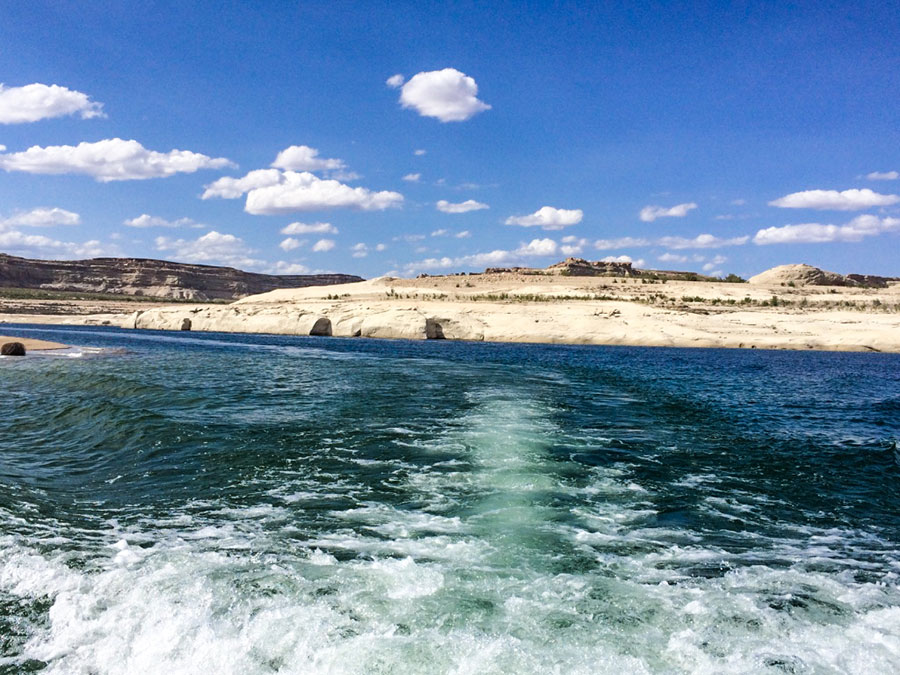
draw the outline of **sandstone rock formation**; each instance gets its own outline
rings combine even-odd
[[[199,301],[220,300],[231,300],[276,289],[338,284],[362,281],[359,276],[340,274],[302,275],[273,275],[252,273],[226,267],[177,263],[158,260],[130,258],[100,258],[78,261],[59,261],[33,260],[0,254],[0,287],[103,293]]]
[[[750,278],[749,283],[757,285],[827,286],[857,286],[877,288],[886,288],[890,282],[900,281],[900,279],[873,275],[865,275],[855,274],[843,275],[825,270],[806,264],[788,264],[772,268]]]

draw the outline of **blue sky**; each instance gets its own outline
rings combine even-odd
[[[0,251],[20,256],[67,259],[107,255],[163,258],[287,274],[326,270],[367,276],[468,271],[509,264],[542,266],[567,257],[629,259],[644,267],[751,275],[776,264],[806,262],[836,271],[899,275],[900,207],[900,16],[891,3],[642,4],[624,8],[598,3],[311,3],[303,2],[89,3],[0,1],[0,216]]]

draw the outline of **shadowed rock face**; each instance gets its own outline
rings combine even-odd
[[[202,301],[213,300],[231,300],[276,289],[339,284],[363,281],[361,277],[343,274],[291,275],[271,275],[246,272],[232,268],[178,263],[149,259],[123,258],[100,258],[78,261],[55,261],[33,260],[0,254],[0,287],[6,287],[81,292],[92,292]]]

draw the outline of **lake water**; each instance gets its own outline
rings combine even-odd
[[[20,334],[101,349],[0,361],[0,673],[459,673],[898,672],[900,663],[900,355],[544,346],[147,332],[42,327]]]

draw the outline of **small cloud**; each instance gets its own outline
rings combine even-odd
[[[884,232],[900,230],[900,218],[882,218],[869,214],[865,214],[856,217],[847,224],[840,226],[830,224],[808,223],[766,228],[758,231],[753,239],[755,245],[807,243],[858,242],[867,237],[879,235]]]
[[[848,211],[861,210],[877,206],[888,206],[900,202],[900,196],[879,194],[869,189],[850,189],[845,191],[827,190],[811,190],[793,193],[769,202],[769,205],[781,208],[799,208],[819,210],[831,210]]]
[[[364,243],[356,243],[351,249],[352,253],[352,257],[357,258],[363,258],[367,256],[369,251],[368,246]]]
[[[542,239],[534,239],[527,244],[521,246],[513,252],[519,256],[543,256],[552,255],[557,252],[557,244],[554,240],[547,238]]]
[[[402,74],[395,74],[387,79],[385,83],[388,87],[393,88],[397,88],[401,87],[404,83],[405,79]]]
[[[35,83],[19,87],[6,87],[0,83],[0,124],[12,124],[25,123],[77,114],[83,119],[100,118],[104,116],[101,103],[91,101],[88,95],[62,86]]]
[[[669,208],[651,205],[643,208],[639,214],[640,220],[644,222],[652,222],[659,218],[668,217],[682,217],[687,216],[688,212],[698,207],[697,203],[682,203]]]
[[[689,261],[688,256],[671,253],[668,252],[658,256],[658,260],[662,262],[670,262],[685,263]]]
[[[17,212],[5,219],[0,219],[0,229],[11,227],[52,227],[61,225],[68,226],[78,225],[82,222],[79,214],[59,208],[48,208],[40,207],[25,211]]]
[[[437,71],[419,72],[401,87],[400,104],[405,108],[413,108],[422,116],[435,118],[443,122],[464,121],[483,111],[488,110],[492,107],[477,98],[478,87],[474,79],[453,68],[447,68]]]
[[[731,205],[736,206],[741,206],[746,204],[747,203],[745,199],[735,199],[730,202]]]
[[[471,237],[471,233],[467,230],[463,230],[454,235],[455,237],[460,239],[464,238],[468,238]]]
[[[172,221],[170,221],[160,217],[152,216],[148,214],[143,214],[137,217],[123,221],[123,224],[129,227],[138,228],[161,227],[169,228],[188,227],[205,227],[201,224],[197,223],[189,218],[183,218]]]
[[[432,232],[431,233],[431,237],[437,237],[446,236],[449,234],[449,230],[445,229],[439,229]]]
[[[304,242],[300,240],[296,239],[292,237],[288,237],[282,241],[278,246],[285,251],[289,251],[294,250],[302,246]]]
[[[421,173],[410,173],[403,176],[402,180],[409,182],[418,182],[421,177]]]
[[[75,146],[33,146],[22,152],[0,154],[0,169],[36,174],[79,174],[91,176],[99,182],[106,182],[167,177],[180,173],[193,173],[201,169],[218,169],[235,166],[230,160],[223,158],[212,158],[205,155],[184,150],[172,150],[167,153],[148,150],[137,141],[114,138],[91,143],[83,142]]]
[[[275,160],[271,165],[274,168],[297,171],[309,171],[340,170],[345,168],[345,163],[339,159],[318,158],[319,150],[305,145],[293,145],[279,152]]]
[[[310,224],[298,222],[294,222],[281,229],[281,234],[290,235],[323,234],[338,234],[338,229],[330,223],[319,222]]]
[[[416,149],[413,154],[416,156],[423,156],[427,154],[427,151],[424,149]]]
[[[744,236],[732,238],[720,238],[710,234],[701,234],[693,238],[687,238],[675,236],[663,237],[657,240],[656,244],[672,249],[697,249],[718,248],[730,246],[736,246],[746,244],[749,239],[749,236]]]
[[[444,213],[453,214],[459,214],[479,210],[488,209],[489,205],[470,199],[460,203],[452,203],[445,200],[439,200],[436,204],[436,209]]]
[[[538,226],[546,230],[557,230],[580,223],[583,218],[583,211],[579,209],[561,209],[549,206],[543,206],[534,213],[526,216],[512,216],[506,219],[505,224],[510,225],[516,225],[525,227]]]
[[[888,171],[886,172],[872,172],[866,175],[866,178],[870,180],[884,181],[885,180],[895,180],[900,179],[900,172],[896,171]]]
[[[387,245],[383,243],[378,243],[375,247],[375,251],[381,252],[387,249]]]
[[[312,252],[326,252],[332,250],[335,246],[335,241],[330,239],[319,239],[312,247]]]

